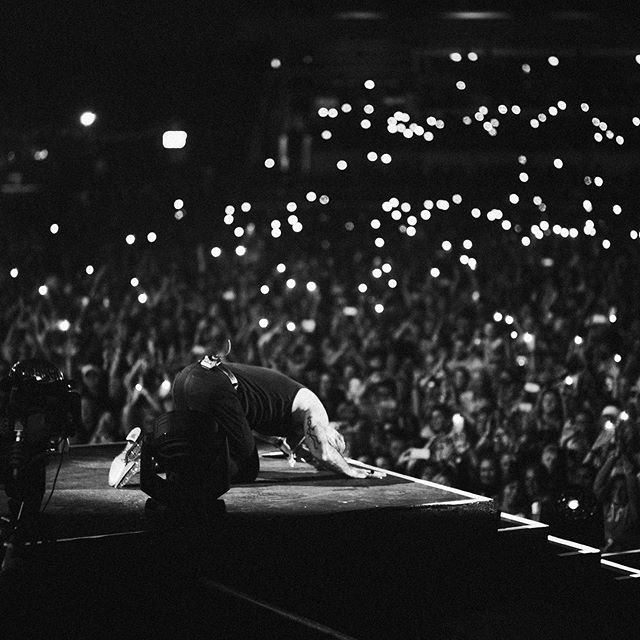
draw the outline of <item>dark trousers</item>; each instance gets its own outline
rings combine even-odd
[[[174,409],[179,410],[198,411],[211,417],[212,429],[216,422],[227,436],[230,456],[229,465],[231,484],[253,483],[259,471],[259,463],[256,444],[236,390],[229,379],[219,368],[205,369],[198,363],[187,366],[177,375],[173,384]]]

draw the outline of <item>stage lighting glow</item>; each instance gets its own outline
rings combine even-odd
[[[411,210],[411,206],[409,202],[403,202],[400,204],[400,208],[402,212],[407,213]]]
[[[522,172],[519,174],[519,178],[521,182],[525,183],[528,181],[529,177],[527,173],[526,172]]]
[[[374,278],[379,279],[382,275],[382,270],[379,268],[374,268],[371,273]]]
[[[264,318],[261,318],[258,323],[260,327],[260,328],[264,329],[268,327],[269,326],[269,322],[268,319]]]
[[[384,310],[384,305],[380,303],[377,303],[374,308],[374,309],[376,313],[381,314]]]
[[[364,82],[364,87],[369,90],[371,90],[375,88],[375,83],[373,80],[369,79]]]
[[[323,130],[321,133],[321,136],[323,140],[327,140],[331,139],[332,135],[331,131],[327,130]]]
[[[226,214],[223,220],[226,225],[232,225],[234,222],[234,216],[230,214]]]
[[[336,168],[337,166],[338,170],[343,171],[347,169],[348,165],[348,163],[347,162],[343,160],[339,160],[336,165]]]
[[[512,332],[511,330],[510,337],[514,340],[518,338],[518,332],[514,330]]]
[[[402,213],[398,210],[396,209],[391,212],[391,216],[393,220],[399,221],[402,217]]]
[[[181,149],[185,147],[187,139],[187,132],[180,130],[168,130],[163,133],[162,138],[162,144],[165,149]]]
[[[234,235],[239,238],[243,236],[245,232],[243,227],[236,227],[234,230]]]
[[[79,118],[80,122],[83,126],[88,127],[94,124],[97,118],[95,112],[91,111],[86,111],[81,114]]]
[[[552,66],[558,66],[559,64],[559,60],[557,56],[549,56],[548,59],[548,63]]]
[[[611,247],[611,243],[608,239],[604,239],[602,242],[602,246],[604,249],[608,249]]]
[[[328,204],[330,200],[328,195],[321,195],[319,199],[320,204],[324,205]]]
[[[246,213],[247,211],[248,213],[251,209],[251,204],[248,202],[243,202],[241,205],[241,210]]]
[[[391,154],[385,153],[381,155],[380,160],[381,160],[383,164],[389,164],[392,160]]]
[[[270,158],[266,158],[264,162],[264,166],[269,169],[274,167],[275,165],[275,161],[274,159],[269,157]]]
[[[19,270],[15,267],[10,270],[10,277],[15,279],[16,278],[17,278],[19,274]]]
[[[512,226],[512,223],[508,220],[503,220],[501,224],[501,227],[506,231],[510,230]]]
[[[372,221],[371,219],[370,226],[374,229],[379,229],[381,225],[381,223],[379,219],[373,219]]]
[[[450,241],[446,240],[442,242],[441,246],[443,250],[448,252],[449,251],[452,249],[452,244]]]
[[[141,304],[145,304],[148,300],[148,295],[145,293],[143,292],[138,295],[138,300]]]
[[[157,238],[157,234],[154,232],[152,231],[147,234],[147,240],[149,243],[153,243],[155,242]]]
[[[58,233],[59,229],[59,225],[55,223],[52,223],[50,227],[50,233],[54,235]]]
[[[466,89],[466,84],[465,82],[460,80],[456,82],[456,88],[461,91]]]
[[[437,267],[433,267],[430,269],[430,273],[431,277],[435,278],[439,277],[441,272],[440,271]]]
[[[514,317],[508,314],[504,316],[504,320],[507,325],[512,325],[514,322]]]
[[[327,114],[329,118],[335,118],[339,115],[338,110],[334,108],[330,108],[328,111],[328,114]]]
[[[92,275],[94,272],[94,267],[90,264],[86,266],[85,271],[87,275]]]
[[[342,104],[341,109],[343,113],[349,113],[352,111],[352,107],[351,104],[347,103],[343,103],[345,104]]]
[[[476,219],[481,217],[481,210],[478,208],[473,208],[471,211],[471,213],[472,217],[476,218]]]
[[[511,195],[510,193],[509,199],[510,203],[515,204],[517,204],[519,201],[519,197],[517,194],[513,193]]]
[[[367,155],[367,159],[372,162],[376,161],[378,157],[377,153],[373,151],[370,151]]]
[[[287,330],[290,332],[291,332],[295,331],[296,327],[296,324],[292,321],[288,321],[286,325]]]
[[[563,167],[563,162],[561,159],[557,158],[553,160],[553,163],[555,168],[559,169]]]
[[[271,68],[276,69],[280,68],[282,63],[281,64],[281,60],[278,58],[272,58],[270,64]]]
[[[128,245],[132,245],[134,244],[136,239],[134,234],[128,234],[125,239],[125,241]]]

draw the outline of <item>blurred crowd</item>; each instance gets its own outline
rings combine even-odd
[[[77,444],[121,441],[129,431],[171,408],[171,383],[178,370],[206,353],[217,352],[229,338],[233,346],[229,360],[276,368],[315,390],[346,438],[349,456],[377,466],[493,498],[502,511],[550,523],[560,531],[611,551],[640,546],[638,393],[640,381],[640,329],[637,311],[637,260],[632,252],[605,252],[592,243],[553,238],[524,250],[519,242],[489,235],[475,244],[479,267],[473,271],[443,250],[432,256],[439,266],[437,275],[403,247],[390,262],[335,244],[329,253],[288,245],[284,257],[275,255],[256,233],[242,258],[229,251],[214,259],[202,247],[141,251],[133,264],[97,266],[95,272],[71,278],[51,274],[45,291],[1,287],[2,374],[17,360],[33,356],[47,356],[77,382],[82,394],[83,430],[74,437]],[[370,275],[374,266],[397,279],[392,287]],[[126,273],[135,273],[140,284],[133,286]]]

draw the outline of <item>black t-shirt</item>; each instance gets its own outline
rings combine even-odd
[[[262,367],[240,364],[228,363],[223,365],[236,376],[238,381],[237,393],[248,422],[250,428],[264,435],[287,435],[293,433],[292,416],[292,405],[297,392],[304,386],[285,375],[274,370]]]

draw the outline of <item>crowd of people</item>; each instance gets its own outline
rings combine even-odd
[[[4,373],[17,359],[46,356],[77,381],[82,395],[83,430],[75,435],[74,443],[121,442],[129,431],[171,408],[171,382],[180,368],[232,340],[230,360],[275,368],[315,390],[346,439],[348,456],[374,465],[493,498],[502,511],[544,521],[611,551],[640,546],[638,393],[640,389],[640,337],[636,300],[630,295],[639,272],[632,252],[603,252],[596,244],[551,237],[528,249],[490,233],[476,242],[479,267],[473,271],[443,250],[433,257],[440,267],[437,276],[403,249],[386,262],[398,284],[393,288],[371,277],[372,267],[385,265],[373,254],[347,252],[346,246],[324,254],[288,245],[279,269],[264,239],[254,236],[244,257],[229,251],[214,259],[200,246],[157,254],[148,248],[128,267],[144,285],[145,299],[123,273],[123,265],[107,264],[72,280],[51,273],[45,291],[3,288],[0,322]]]

